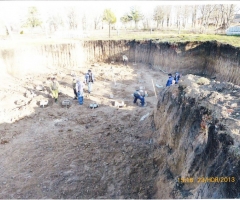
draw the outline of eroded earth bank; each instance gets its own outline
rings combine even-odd
[[[79,45],[75,44],[48,45],[39,47],[29,47],[25,52],[21,51],[21,47],[2,50],[1,57],[2,68],[1,81],[0,133],[1,137],[0,152],[0,198],[239,198],[239,188],[240,150],[239,146],[240,106],[239,94],[240,87],[234,84],[239,84],[239,49],[216,43],[194,43],[174,44],[164,43],[156,44],[151,41],[140,42],[132,41],[93,41]],[[71,84],[73,72],[81,79],[89,68],[95,73],[96,79],[91,96],[85,92],[84,105],[79,105],[77,101],[72,101],[72,105],[68,108],[61,106],[61,101],[74,98]],[[132,92],[139,86],[145,87],[148,92],[147,107],[139,107],[133,103]],[[47,77],[56,76],[61,86],[61,93],[57,104],[52,101],[48,87]],[[184,74],[179,84],[166,88],[167,72],[177,72]],[[129,56],[128,66],[124,66],[119,61],[123,53]],[[50,104],[42,109],[38,103],[43,99],[48,99]],[[121,108],[114,106],[113,101],[123,101],[127,104]],[[89,104],[95,102],[99,104],[98,109],[90,109]],[[213,177],[212,182],[208,181],[204,183],[202,177]],[[40,91],[35,88],[40,85],[45,89]],[[201,79],[198,75],[203,75],[210,79]],[[194,182],[183,182],[188,177]],[[235,54],[227,54],[226,48]],[[220,180],[220,176],[228,178]],[[30,51],[31,59],[27,56]]]

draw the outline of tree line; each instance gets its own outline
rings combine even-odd
[[[205,5],[162,5],[156,6],[152,12],[145,14],[136,6],[131,7],[129,10],[118,19],[115,14],[111,9],[106,9],[101,12],[95,13],[96,14],[85,12],[80,14],[76,8],[68,8],[65,13],[58,13],[50,14],[43,20],[37,8],[35,7],[30,7],[23,24],[21,25],[24,27],[43,27],[52,32],[59,30],[79,30],[77,29],[86,30],[96,30],[104,28],[104,24],[108,24],[109,34],[110,37],[110,29],[115,28],[115,24],[118,20],[122,26],[117,29],[125,28],[125,29],[129,28],[129,24],[134,24],[133,29],[154,29],[159,30],[171,28],[177,28],[179,31],[188,27],[194,29],[198,28],[202,33],[210,27],[226,29],[231,23],[235,15],[240,9],[234,4],[209,4]]]

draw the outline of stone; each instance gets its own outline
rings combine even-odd
[[[233,103],[233,105],[232,103],[230,107],[232,108],[236,108],[237,107],[237,103]]]
[[[211,82],[206,78],[202,77],[197,80],[197,84],[202,85],[207,85]]]
[[[142,121],[149,116],[149,113],[145,114],[145,115],[141,117],[140,121]]]
[[[120,108],[120,107],[124,107],[125,106],[124,101],[119,102],[115,101],[114,104],[114,106]]]
[[[36,85],[36,90],[41,91],[45,90],[44,89],[42,85],[38,85],[37,87]]]
[[[45,99],[40,101],[40,106],[42,106],[43,107],[48,105],[48,100]]]
[[[63,100],[62,102],[62,106],[71,106],[71,104],[72,104],[70,100]]]

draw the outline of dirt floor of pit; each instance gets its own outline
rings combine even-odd
[[[70,69],[53,70],[43,75],[31,75],[15,78],[8,76],[2,82],[1,89],[0,118],[1,122],[0,131],[1,137],[0,152],[0,198],[150,198],[154,192],[153,180],[157,172],[153,165],[151,157],[151,125],[145,121],[140,122],[140,118],[147,113],[151,114],[157,101],[154,93],[152,80],[159,85],[164,85],[167,79],[166,74],[152,70],[145,66],[129,64],[129,66],[99,63],[99,66],[87,66],[74,71],[81,79],[90,67],[97,78],[90,96],[85,92],[84,105],[80,105],[75,100],[70,108],[62,107],[60,101],[73,98],[73,92],[71,86],[72,77]],[[61,87],[61,94],[59,98],[59,103],[55,104],[50,98],[48,90],[40,91],[35,90],[37,85],[46,85],[47,77],[58,71],[57,77]],[[133,99],[132,94],[137,86],[144,86],[150,95],[146,97],[147,107],[138,107],[132,103]],[[118,109],[111,104],[111,100],[125,100],[126,106]],[[50,99],[49,106],[40,109],[39,104],[40,99]],[[101,106],[93,110],[88,107],[91,102],[96,102]],[[31,90],[37,95],[26,94]],[[156,87],[157,94],[161,89]],[[111,93],[114,99],[108,98]]]

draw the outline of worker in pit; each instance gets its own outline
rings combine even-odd
[[[133,95],[134,96],[134,100],[133,102],[134,104],[137,103],[138,98],[139,99],[141,104],[141,107],[145,107],[146,105],[145,101],[145,97],[147,94],[147,92],[143,90],[143,87],[138,88],[140,89],[137,88]]]
[[[127,66],[128,64],[128,57],[125,55],[122,56],[123,61],[123,65]]]
[[[76,77],[73,77],[72,86],[74,94],[75,95],[74,100],[77,100],[78,99],[78,95],[76,89],[76,84],[77,82]]]
[[[83,103],[83,90],[85,86],[85,84],[81,81],[80,81],[79,77],[76,81],[76,90],[78,98],[78,101],[81,106]]]
[[[180,79],[180,75],[177,71],[174,78],[175,82],[175,84],[179,84],[178,83]]]
[[[89,94],[91,93],[92,89],[92,85],[94,82],[94,76],[92,72],[90,71],[92,70],[88,70],[88,71],[85,76],[85,82],[88,86],[88,90]]]
[[[172,74],[168,74],[169,77],[166,84],[166,87],[171,86],[174,79],[172,76]]]
[[[56,104],[58,100],[59,88],[59,84],[55,77],[54,77],[51,79],[50,90],[55,101]]]

